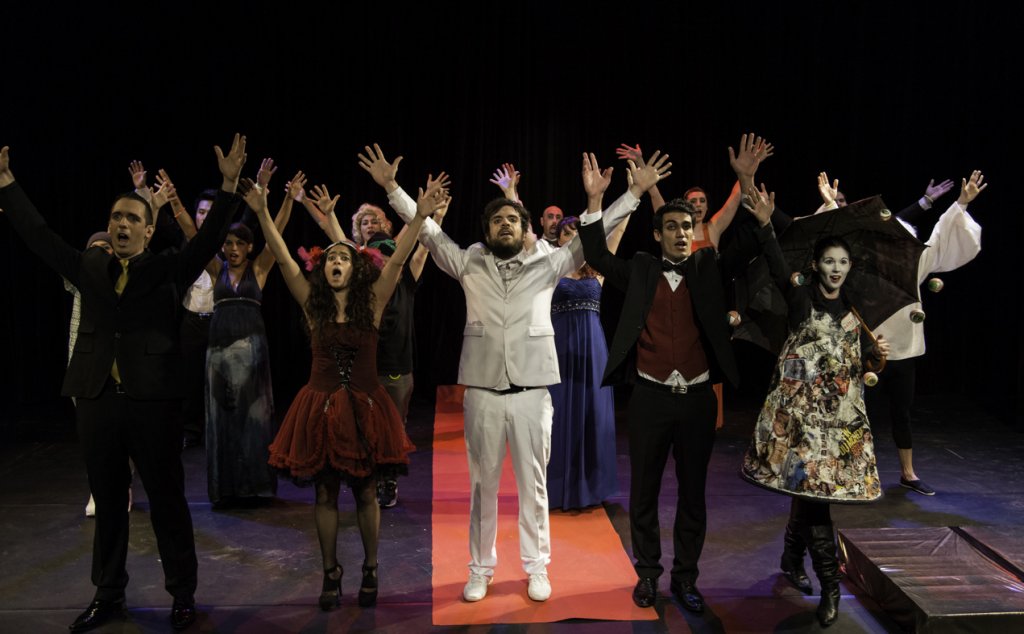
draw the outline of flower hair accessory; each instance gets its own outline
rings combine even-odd
[[[306,271],[311,271],[318,265],[321,258],[332,249],[337,246],[343,245],[352,249],[355,253],[368,261],[378,269],[382,269],[386,263],[386,259],[378,249],[366,247],[355,243],[349,240],[345,239],[333,243],[322,249],[319,247],[314,247],[308,252],[303,248],[299,248],[298,252],[305,262]]]
[[[310,272],[317,266],[325,251],[318,246],[314,246],[308,251],[303,247],[299,247],[297,251],[304,263],[304,267],[307,272]]]

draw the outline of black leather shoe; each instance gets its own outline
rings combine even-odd
[[[84,632],[100,626],[115,617],[123,618],[125,611],[125,604],[124,599],[112,600],[106,600],[94,599],[85,611],[81,613],[69,627],[70,632]]]
[[[693,582],[678,582],[673,581],[670,585],[670,589],[672,593],[682,604],[684,608],[693,613],[702,613],[704,609],[704,598]]]
[[[641,577],[638,581],[634,589],[632,596],[634,603],[639,607],[645,608],[654,606],[657,598],[657,579],[650,577]]]
[[[197,615],[194,600],[185,601],[176,599],[173,604],[170,615],[170,619],[172,626],[175,630],[184,630],[194,623]]]

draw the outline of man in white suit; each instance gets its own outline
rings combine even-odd
[[[545,568],[550,561],[546,468],[550,452],[552,405],[547,386],[560,382],[551,316],[551,297],[559,279],[583,265],[583,250],[577,237],[560,249],[539,240],[530,251],[524,251],[524,235],[529,229],[530,216],[519,202],[499,198],[486,205],[482,218],[485,241],[462,249],[428,218],[419,236],[439,268],[460,282],[466,295],[466,321],[458,381],[467,386],[464,399],[465,433],[471,484],[469,579],[462,594],[467,602],[484,599],[496,565],[497,497],[506,441],[510,448],[519,499],[520,554],[529,579],[528,596],[535,601],[545,601],[552,592]],[[412,219],[417,204],[396,184],[397,167],[402,157],[389,164],[378,146],[359,155],[360,163],[388,193],[390,204],[407,223]],[[605,212],[605,228],[609,232],[639,204],[639,197],[668,172],[667,155],[649,166],[630,167],[630,189]],[[589,196],[600,197],[610,183],[611,167],[601,172],[593,155],[583,155],[583,182]]]

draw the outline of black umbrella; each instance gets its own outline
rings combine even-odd
[[[889,210],[880,197],[876,196],[833,210],[794,220],[779,240],[783,255],[792,271],[802,271],[810,279],[814,245],[821,237],[836,236],[843,238],[851,247],[853,262],[852,269],[843,287],[846,296],[859,312],[869,329],[873,329],[904,306],[919,300],[918,267],[920,256],[926,247],[903,226]]]

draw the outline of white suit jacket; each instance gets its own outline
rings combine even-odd
[[[560,383],[560,378],[551,319],[551,299],[559,279],[579,268],[585,261],[578,236],[562,248],[553,247],[540,239],[532,251],[519,253],[522,264],[518,273],[506,287],[496,266],[497,259],[482,242],[463,249],[451,240],[432,219],[427,218],[418,239],[428,248],[437,266],[460,283],[466,296],[466,319],[458,379],[464,385],[498,390],[506,389],[511,385],[537,387]],[[639,200],[628,191],[605,211],[605,228],[608,233],[639,205]],[[400,188],[389,194],[389,203],[404,221],[411,222],[417,204]]]

